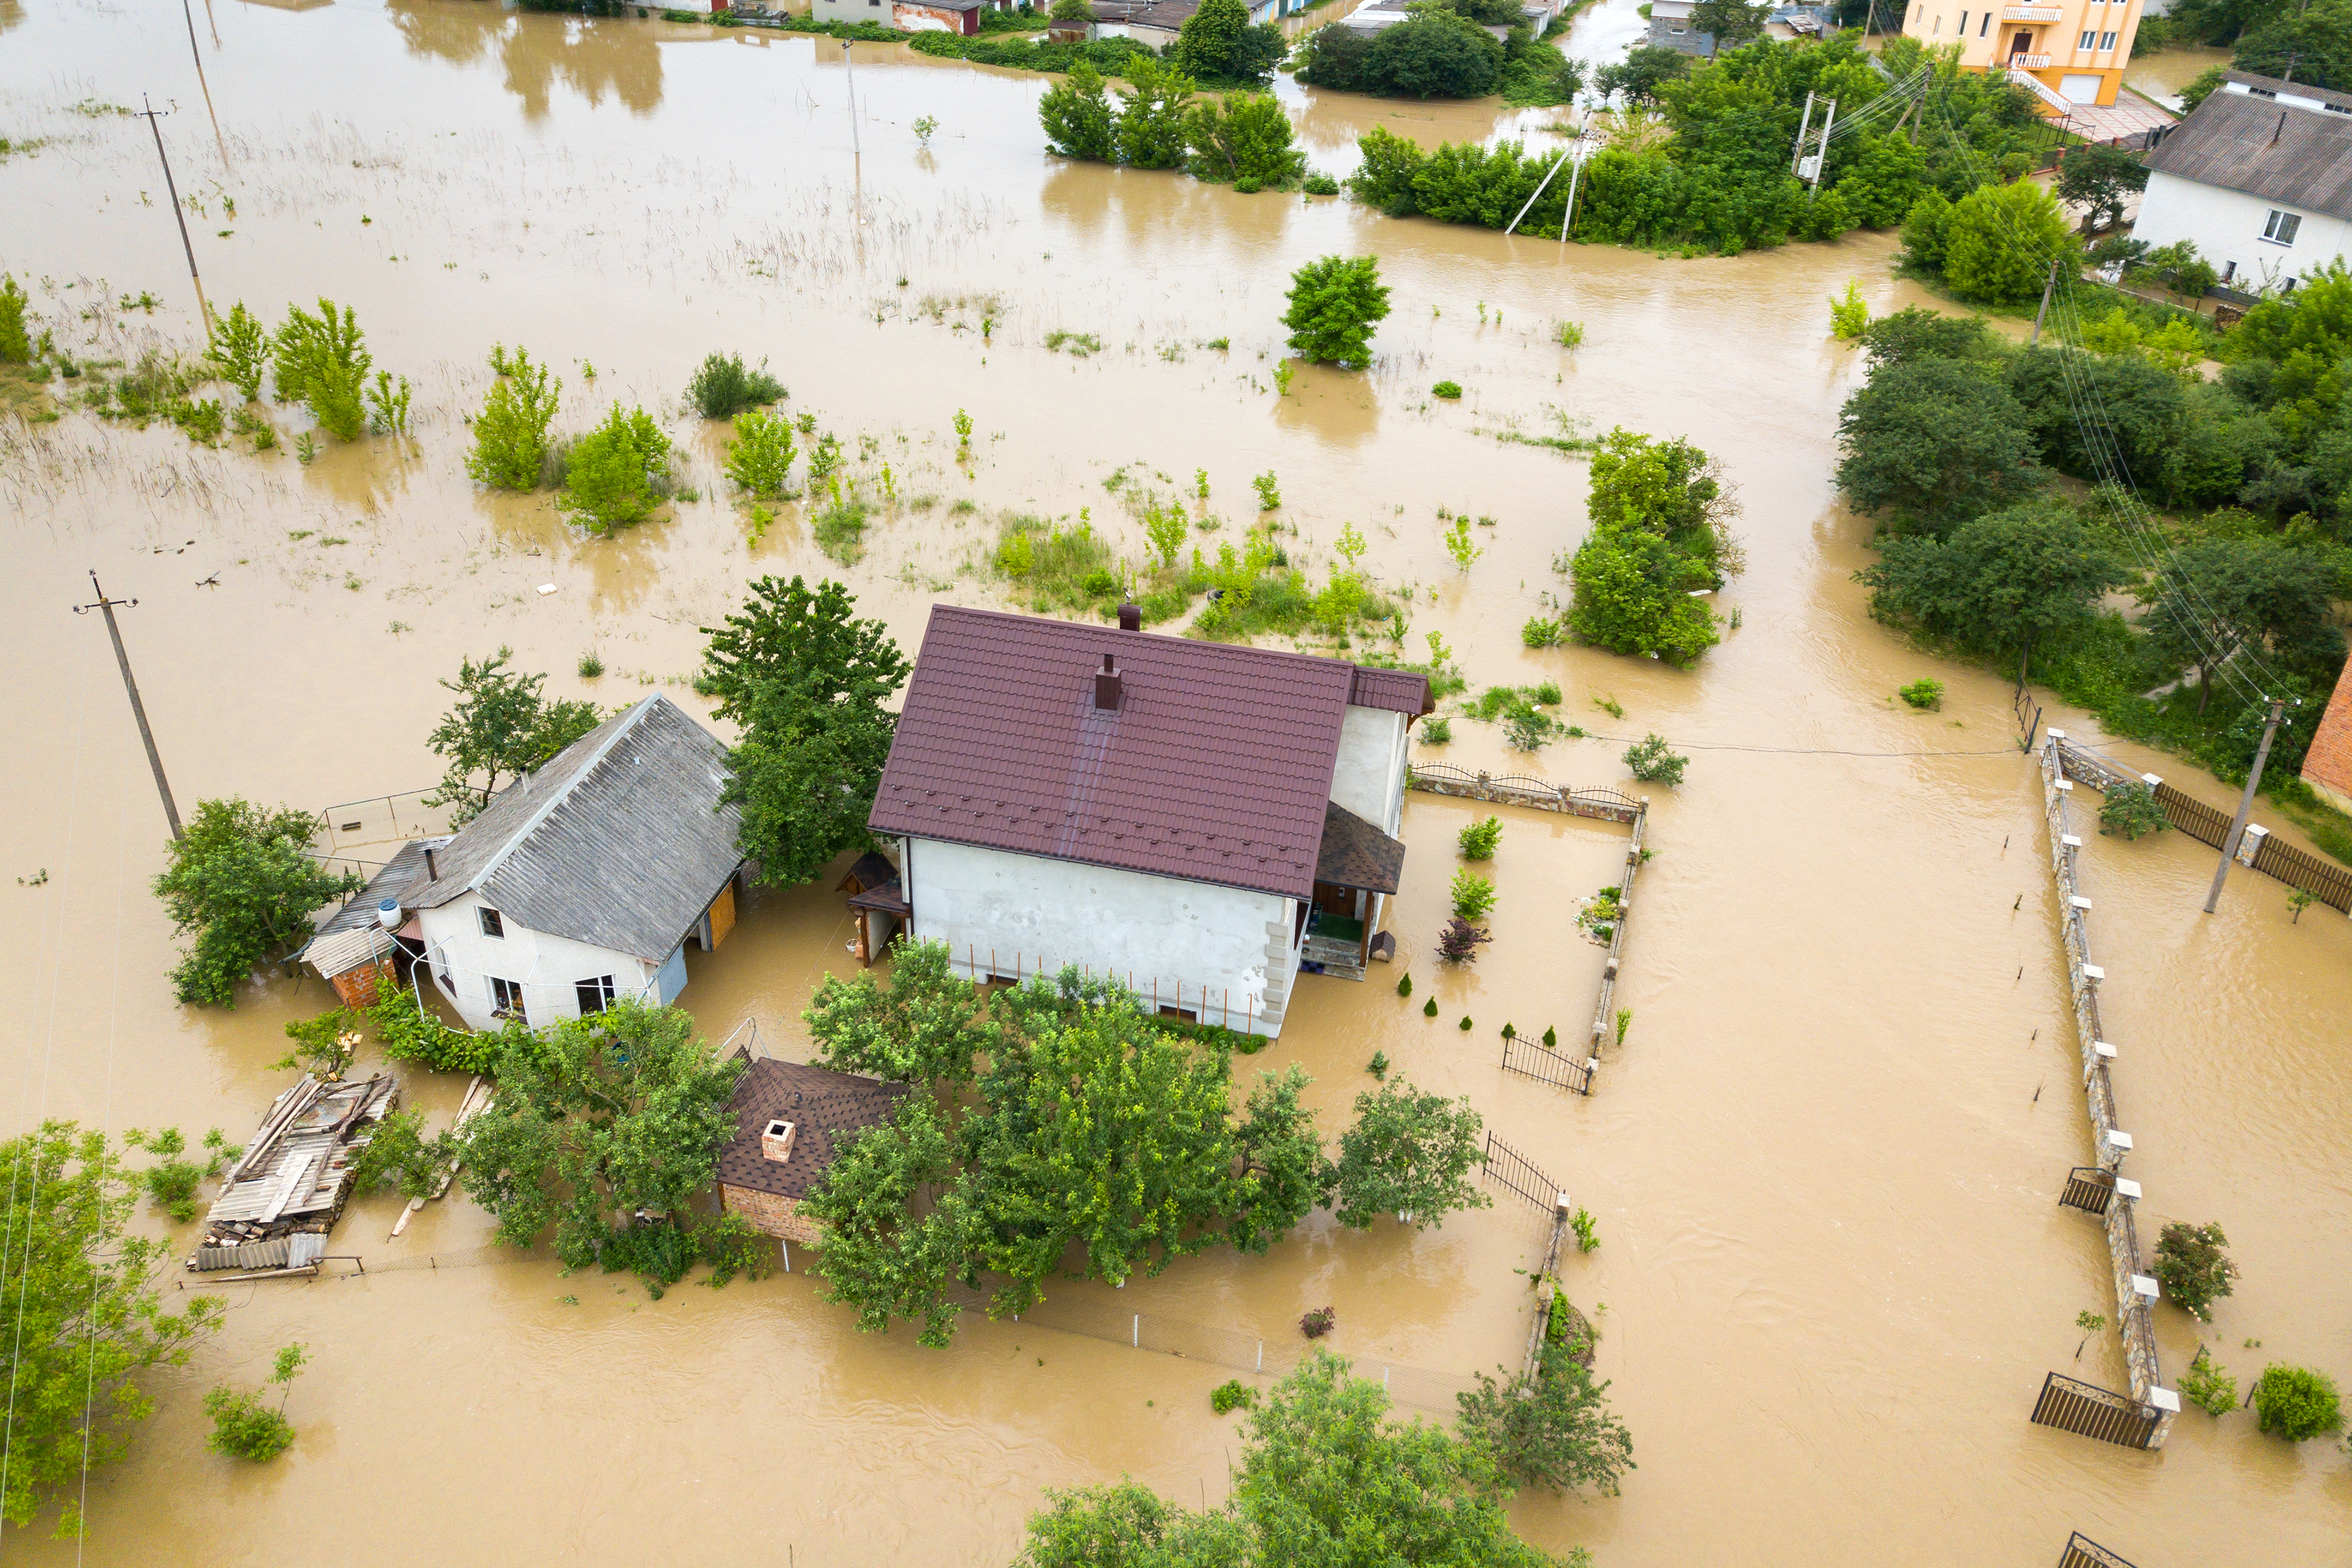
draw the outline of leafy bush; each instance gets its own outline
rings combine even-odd
[[[757,369],[748,369],[740,354],[710,353],[687,384],[687,396],[706,419],[729,418],[751,406],[773,404],[788,395],[783,385],[766,370],[764,360]]]
[[[2202,1321],[2212,1321],[2211,1302],[2232,1293],[2232,1281],[2240,1271],[2225,1254],[2226,1237],[2218,1225],[2194,1226],[2178,1221],[2162,1227],[2152,1268],[2167,1296]]]
[[[2237,1405],[2237,1380],[2213,1363],[2207,1349],[2200,1345],[2193,1361],[2178,1380],[2178,1390],[2190,1402],[2215,1417],[2227,1414]]]
[[[525,350],[518,349],[509,360],[501,350],[495,361],[506,367],[489,391],[482,411],[474,421],[475,445],[466,462],[467,473],[478,482],[499,489],[527,492],[539,485],[547,453],[547,431],[558,406],[562,384],[544,366],[531,364]]]
[[[1311,1341],[1328,1335],[1336,1326],[1336,1310],[1328,1306],[1308,1310],[1299,1321],[1299,1328],[1303,1336]]]
[[[1050,150],[1064,157],[1090,161],[1113,162],[1118,155],[1114,115],[1102,76],[1090,65],[1081,62],[1073,67],[1066,79],[1049,87],[1040,100],[1040,116]]]
[[[285,1035],[297,1043],[286,1057],[269,1065],[272,1070],[302,1070],[330,1081],[339,1078],[351,1067],[362,1037],[359,1029],[360,1017],[348,1008],[337,1007],[313,1019],[289,1021],[284,1026]]]
[[[1532,648],[1549,647],[1560,645],[1567,635],[1563,622],[1558,619],[1533,616],[1523,625],[1521,635],[1524,646]]]
[[[1456,917],[1473,921],[1484,918],[1495,906],[1497,895],[1491,881],[1472,872],[1466,868],[1457,868],[1450,888],[1451,903]]]
[[[239,302],[225,316],[215,320],[206,353],[219,367],[225,379],[236,388],[242,400],[248,404],[258,397],[261,380],[269,362],[268,337],[263,325]]]
[[[1339,193],[1340,187],[1338,181],[1330,175],[1319,173],[1313,173],[1307,175],[1301,183],[1302,193],[1312,195],[1335,195]]]
[[[795,452],[790,420],[754,408],[737,417],[735,437],[727,443],[725,471],[730,479],[748,492],[760,497],[784,494]]]
[[[1580,1254],[1588,1254],[1599,1247],[1595,1217],[1586,1209],[1579,1205],[1570,1215],[1570,1226],[1576,1237]]]
[[[1409,973],[1401,976],[1396,988],[1397,994],[1401,998],[1409,997],[1412,990],[1412,977]]]
[[[1504,826],[1496,815],[1486,818],[1465,826],[1459,831],[1457,841],[1460,854],[1466,859],[1480,861],[1492,859]]]
[[[1210,1397],[1213,1409],[1219,1415],[1227,1414],[1236,1409],[1254,1409],[1259,1401],[1256,1390],[1242,1384],[1237,1378],[1229,1381],[1212,1391]]]
[[[1868,305],[1862,296],[1857,281],[1850,279],[1843,296],[1830,299],[1832,335],[1841,340],[1854,340],[1862,336],[1869,322]]]
[[[388,1059],[412,1061],[433,1071],[488,1075],[496,1068],[501,1046],[512,1037],[510,1033],[472,1034],[448,1026],[421,1006],[417,995],[409,987],[384,987],[375,1006],[366,1010],[366,1016],[376,1035],[378,1047]]]
[[[235,798],[201,801],[183,837],[166,846],[167,868],[152,885],[179,934],[194,933],[195,940],[171,973],[175,995],[183,1002],[233,1007],[236,987],[259,965],[310,940],[310,912],[362,885],[354,875],[331,875],[307,852],[315,823],[311,814],[283,805],[276,811]]]
[[[1421,727],[1421,742],[1426,745],[1436,745],[1450,742],[1452,736],[1450,720],[1442,716],[1429,718]]]
[[[205,1444],[210,1451],[258,1463],[273,1458],[291,1446],[296,1431],[282,1411],[293,1379],[306,1361],[305,1347],[298,1342],[280,1349],[276,1357],[272,1373],[261,1392],[249,1394],[218,1384],[205,1396],[204,1408],[215,1425]],[[264,1402],[269,1386],[279,1389],[280,1405],[273,1409]]]
[[[670,440],[643,408],[625,411],[616,400],[605,419],[572,446],[559,506],[594,532],[604,533],[643,521],[657,506],[668,481]]]
[[[2170,825],[2152,789],[2142,781],[2133,780],[2119,783],[2106,794],[2099,816],[2102,833],[2135,840],[2145,834],[2164,832]]]
[[[811,532],[825,555],[844,564],[852,564],[863,556],[863,535],[870,514],[865,502],[852,496],[825,508],[815,517]]]
[[[1436,1017],[1439,1009],[1436,1000],[1433,996],[1426,1000],[1423,1010],[1424,1017]],[[1484,935],[1473,928],[1468,928],[1471,938],[1475,938]],[[1465,945],[1465,956],[1470,956],[1470,945]],[[1451,926],[1454,922],[1449,922],[1448,934],[1452,934]],[[1466,927],[1467,922],[1458,922]]]
[[[1945,221],[1943,274],[1956,293],[1965,300],[1990,304],[2021,304],[2039,299],[2053,258],[2061,258],[2062,268],[2079,250],[2072,227],[2056,199],[2045,186],[2030,179],[1979,186],[1956,202]]]
[[[1294,132],[1286,113],[1271,94],[1242,93],[1194,101],[1184,110],[1182,126],[1188,169],[1195,178],[1212,182],[1232,181],[1239,192],[1245,184],[1254,189],[1286,185],[1297,180],[1304,171],[1307,154],[1294,145]]]
[[[271,342],[278,400],[306,402],[320,426],[345,441],[356,440],[365,431],[364,388],[372,360],[351,307],[337,308],[332,301],[321,296],[317,316],[294,306]]]
[[[1616,1494],[1623,1472],[1633,1468],[1630,1434],[1606,1405],[1607,1383],[1595,1383],[1571,1342],[1547,1342],[1535,1378],[1516,1373],[1499,1386],[1490,1374],[1479,1374],[1477,1388],[1459,1394],[1459,1425],[1465,1435],[1477,1440],[1513,1481],[1561,1492],[1590,1485],[1604,1494]]]
[[[1672,753],[1665,739],[1651,731],[1643,740],[1628,746],[1623,759],[1634,777],[1645,783],[1660,783],[1672,787],[1679,786],[1688,762],[1687,757]]]
[[[1377,258],[1369,256],[1349,259],[1333,255],[1306,264],[1294,272],[1283,324],[1290,329],[1289,348],[1306,360],[1360,369],[1370,363],[1369,343],[1376,324],[1389,313],[1389,289],[1380,283]]]
[[[1475,962],[1475,946],[1490,942],[1492,939],[1487,933],[1464,918],[1456,916],[1449,919],[1440,934],[1439,950],[1441,960],[1451,963]],[[1433,996],[1425,1005],[1424,1015],[1433,1017],[1437,1015],[1437,1002]]]
[[[1944,687],[1940,681],[1932,678],[1924,678],[1898,689],[1898,696],[1914,710],[1929,710],[1940,709]]]
[[[600,655],[593,650],[589,650],[581,655],[576,667],[578,675],[583,679],[593,679],[603,676],[605,668]]]
[[[2339,1394],[2333,1380],[2323,1372],[2275,1363],[2266,1368],[2252,1389],[2252,1397],[2262,1432],[2276,1433],[2294,1442],[2305,1441],[2341,1428]]]
[[[1457,400],[1463,395],[1463,390],[1459,384],[1449,380],[1443,380],[1434,384],[1432,388],[1433,395],[1442,399]]]
[[[156,1162],[136,1176],[158,1209],[177,1224],[192,1220],[196,1214],[195,1195],[202,1178],[215,1172],[221,1161],[218,1151],[226,1148],[217,1130],[211,1135],[210,1145],[216,1151],[210,1171],[181,1157],[186,1150],[185,1139],[176,1129],[166,1129],[150,1135],[135,1128],[125,1131],[122,1141],[126,1147],[143,1150]]]

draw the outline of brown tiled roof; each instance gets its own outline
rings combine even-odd
[[[1350,664],[1314,657],[939,605],[926,631],[870,821],[875,832],[940,839],[1303,898],[1310,898],[1342,721],[1360,672]],[[1116,656],[1122,678],[1122,704],[1112,713],[1094,708],[1095,676],[1106,653]]]
[[[889,1122],[907,1087],[810,1065],[754,1058],[739,1050],[747,1062],[731,1102],[738,1120],[738,1133],[721,1149],[717,1164],[717,1182],[793,1198],[803,1197],[837,1154],[844,1133]],[[795,1123],[791,1158],[782,1163],[767,1160],[761,1152],[761,1132],[770,1121],[779,1119]]]
[[[1352,677],[1349,699],[1349,704],[1419,716],[1433,710],[1426,677],[1415,672],[1375,668],[1357,667]]]
[[[2337,217],[2352,217],[2352,114],[2282,105],[2273,99],[2225,90],[2211,92],[2188,119],[2167,134],[2146,161],[2152,171]],[[2320,98],[2341,97],[2268,79],[2238,77],[2280,92]],[[2281,250],[2291,265],[2297,259],[2295,251]]]
[[[1395,893],[1399,887],[1405,846],[1336,802],[1328,803],[1325,828],[1319,849],[1316,878],[1318,882],[1383,893]]]

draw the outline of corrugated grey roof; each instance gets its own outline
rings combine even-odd
[[[2231,69],[2222,73],[2222,79],[2268,92],[2314,99],[2352,109],[2352,93]]]
[[[377,906],[384,897],[398,899],[405,909],[415,904],[408,895],[412,884],[423,879],[425,873],[424,852],[426,847],[440,849],[452,841],[446,837],[415,839],[404,845],[384,868],[377,872],[363,888],[320,926],[312,944],[345,931],[377,924]],[[307,947],[299,957],[309,957],[311,950]]]
[[[2210,93],[2188,119],[2167,134],[2147,159],[2148,168],[2179,178],[2243,193],[2305,211],[2352,218],[2352,115],[2278,104],[2274,100],[2225,90]],[[2275,90],[2322,97],[2338,96],[2280,82]],[[2239,78],[2265,85],[2269,79]],[[2283,254],[2296,260],[2292,248]]]
[[[474,889],[504,916],[532,931],[569,938],[660,963],[741,863],[736,842],[740,813],[719,801],[728,777],[725,747],[690,716],[658,692],[603,724],[499,796],[437,855],[438,880],[412,879],[404,900],[419,908],[436,907]]]

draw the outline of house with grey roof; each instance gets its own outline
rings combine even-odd
[[[2187,239],[2221,273],[2222,284],[2245,293],[2290,292],[2297,279],[2346,255],[2352,232],[2352,94],[2234,71],[2184,121],[2164,132],[2147,160],[2150,173],[2132,236],[2158,248]]]
[[[1130,605],[1117,628],[937,605],[925,632],[869,823],[897,859],[893,902],[914,939],[941,941],[975,982],[1011,981],[1071,965],[1114,979],[1166,1014],[1276,1036],[1300,970],[1360,979],[1402,871],[1402,822],[1408,727],[1433,707],[1424,676],[1305,655],[1144,633]]]
[[[534,1026],[599,1011],[620,997],[668,1004],[686,985],[685,942],[715,948],[735,923],[735,883],[745,867],[736,846],[740,812],[720,799],[729,777],[724,745],[669,699],[656,693],[614,717],[506,789],[455,836],[413,841],[321,930],[302,955],[332,982],[351,964],[379,965],[386,957],[420,965],[468,1026],[484,1030],[514,1017]],[[401,951],[387,951],[386,931]]]

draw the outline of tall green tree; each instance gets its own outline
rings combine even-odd
[[[2310,0],[2309,4],[2293,7],[2282,6],[2239,39],[2231,65],[2238,70],[2341,91],[2352,89],[2352,0]]]
[[[919,1344],[942,1349],[951,1342],[959,1308],[950,1289],[958,1281],[975,1286],[982,1239],[966,1187],[958,1183],[946,1121],[927,1090],[917,1088],[901,1101],[891,1124],[855,1132],[801,1205],[801,1214],[821,1226],[824,1239],[817,1267],[829,1301],[856,1310],[861,1331],[886,1332],[895,1318],[917,1323]]]
[[[1289,347],[1303,359],[1360,369],[1370,363],[1370,341],[1376,325],[1389,314],[1389,289],[1380,282],[1377,258],[1369,256],[1352,258],[1330,256],[1306,264],[1295,271],[1282,323],[1290,330]]]
[[[1955,204],[1945,224],[1943,273],[1955,293],[1964,300],[1988,304],[2021,304],[2039,299],[2054,258],[2062,268],[2077,262],[2078,246],[2062,210],[2049,190],[2035,181],[2021,179],[2006,184],[1980,184]]]
[[[978,1074],[980,1057],[994,1054],[1003,1040],[1004,1027],[995,1017],[988,992],[954,973],[950,947],[940,942],[902,942],[896,945],[887,980],[877,981],[874,970],[863,970],[847,982],[829,974],[821,982],[803,1015],[823,1063],[836,1069],[910,1084],[969,1085]]]
[[[2100,595],[2125,578],[2120,565],[2068,504],[2045,502],[1993,512],[1961,524],[1944,538],[1915,534],[1888,540],[1880,561],[1856,574],[1856,579],[1873,589],[1873,616],[1980,651],[2000,652],[2047,645],[2088,623]]]
[[[684,1011],[630,999],[536,1034],[521,1033],[509,1039],[497,1065],[499,1094],[464,1131],[464,1179],[469,1194],[496,1218],[499,1242],[527,1247],[547,1237],[565,1267],[639,1267],[656,1290],[680,1277],[693,1255],[688,1223],[693,1200],[712,1185],[719,1150],[737,1131],[730,1101],[741,1063],[719,1058]],[[641,1211],[657,1218],[635,1227],[632,1216]]]
[[[670,439],[643,408],[625,411],[616,400],[605,419],[573,443],[566,458],[566,473],[557,505],[593,532],[602,534],[643,521],[659,505],[669,474]]]
[[[275,810],[233,797],[200,802],[182,837],[166,846],[167,866],[152,885],[173,922],[175,935],[194,935],[172,973],[175,995],[182,1002],[233,1007],[236,987],[257,965],[292,952],[312,935],[310,913],[363,885],[350,873],[331,874],[308,853],[316,818],[288,805]]]
[[[1980,367],[1947,359],[1925,358],[1880,367],[1841,411],[1839,482],[1854,506],[1868,514],[1890,509],[1901,523],[1927,531],[1945,531],[1974,515],[2022,500],[2044,482],[2024,409],[2000,383]]]
[[[1215,182],[1248,180],[1264,186],[1287,184],[1304,174],[1307,155],[1295,146],[1291,121],[1280,104],[1270,93],[1234,93],[1192,103],[1186,110],[1182,130],[1190,155],[1188,167],[1196,178]]]
[[[2139,596],[2151,608],[2146,625],[2161,650],[2199,673],[2199,711],[2202,713],[2221,664],[2247,651],[2307,676],[2341,670],[2347,641],[2330,615],[2330,582],[2314,570],[2311,556],[2273,537],[2210,539],[2174,548]]]
[[[1505,47],[1471,20],[1443,5],[1426,2],[1409,20],[1383,27],[1374,37],[1360,68],[1363,89],[1386,96],[1421,98],[1475,98],[1493,91],[1505,66]]]
[[[1082,60],[1076,62],[1066,77],[1050,86],[1040,100],[1040,119],[1050,150],[1064,157],[1081,160],[1109,162],[1118,158],[1113,110],[1103,78],[1092,66]]]
[[[5,1426],[6,1466],[0,1516],[22,1528],[52,1504],[58,1509],[55,1534],[76,1539],[85,1529],[80,1501],[88,1472],[115,1463],[129,1450],[131,1429],[152,1413],[154,1404],[139,1379],[152,1368],[185,1366],[194,1346],[221,1325],[226,1303],[213,1295],[174,1295],[168,1312],[157,1281],[173,1249],[169,1242],[129,1231],[139,1185],[105,1134],[53,1120],[0,1144],[0,1165],[6,1173],[0,1232],[9,1237],[9,1256],[0,1272],[0,1321],[8,1323],[12,1344],[11,1392]]]
[[[1713,37],[1718,52],[1737,48],[1761,36],[1772,7],[1746,0],[1700,0],[1692,8],[1689,24],[1693,31]]]
[[[1478,1138],[1484,1123],[1465,1096],[1458,1103],[1420,1090],[1401,1077],[1356,1097],[1356,1121],[1341,1137],[1336,1170],[1336,1217],[1349,1227],[1367,1228],[1382,1214],[1393,1214],[1418,1230],[1441,1226],[1449,1211],[1491,1206],[1492,1199],[1476,1186],[1471,1173],[1486,1161]]]
[[[2059,164],[2056,191],[2059,197],[2084,209],[2083,231],[2087,234],[2120,222],[2127,197],[2146,188],[2149,172],[2141,155],[2095,142],[2070,151]]]
[[[1181,167],[1186,157],[1185,111],[1198,89],[1192,79],[1182,71],[1146,58],[1134,61],[1129,70],[1129,89],[1119,105],[1114,135],[1118,161],[1136,168],[1160,169]]]
[[[1616,1495],[1623,1470],[1633,1468],[1631,1436],[1607,1405],[1605,1382],[1600,1383],[1561,1345],[1546,1345],[1536,1376],[1512,1373],[1499,1384],[1492,1375],[1479,1373],[1476,1389],[1457,1394],[1462,1433],[1482,1443],[1509,1479],[1519,1485],[1566,1492],[1590,1486],[1606,1494]]]
[[[501,355],[499,361],[505,368],[488,393],[483,409],[473,422],[475,444],[465,463],[469,476],[484,485],[520,492],[531,490],[540,484],[547,454],[547,432],[559,404],[562,382],[545,366],[531,364],[525,350],[518,349],[509,360]]]
[[[1659,535],[1640,530],[1596,530],[1570,561],[1573,592],[1569,626],[1580,641],[1628,656],[1655,655],[1685,668],[1720,639],[1712,613],[1691,595],[1716,585],[1715,576],[1700,560],[1678,551]]]
[[[741,806],[740,847],[766,882],[782,887],[807,880],[840,852],[871,844],[866,825],[893,734],[894,717],[884,706],[912,670],[880,620],[855,618],[855,600],[841,584],[826,579],[813,590],[798,576],[787,583],[770,575],[751,584],[744,608],[719,626],[701,628],[709,638],[698,689],[719,699],[718,716],[738,723],[743,738],[730,754],[732,773],[725,798]]]
[[[1278,26],[1272,24],[1251,25],[1245,0],[1205,0],[1181,26],[1177,39],[1168,48],[1167,57],[1178,69],[1198,81],[1264,85],[1288,53],[1288,45]]]
[[[1325,1153],[1313,1112],[1301,1104],[1301,1094],[1310,1080],[1302,1067],[1294,1062],[1279,1075],[1261,1073],[1246,1101],[1245,1113],[1234,1131],[1234,1143],[1241,1158],[1241,1175],[1225,1237],[1242,1254],[1262,1254],[1289,1234],[1314,1208],[1329,1205],[1337,1172]]]
[[[451,826],[460,826],[482,811],[506,783],[537,769],[599,723],[594,703],[582,700],[550,700],[543,695],[544,672],[527,674],[509,668],[513,650],[502,645],[495,655],[479,661],[463,658],[457,679],[440,682],[458,698],[427,739],[427,747],[447,762],[444,778],[425,804],[449,807]]]

